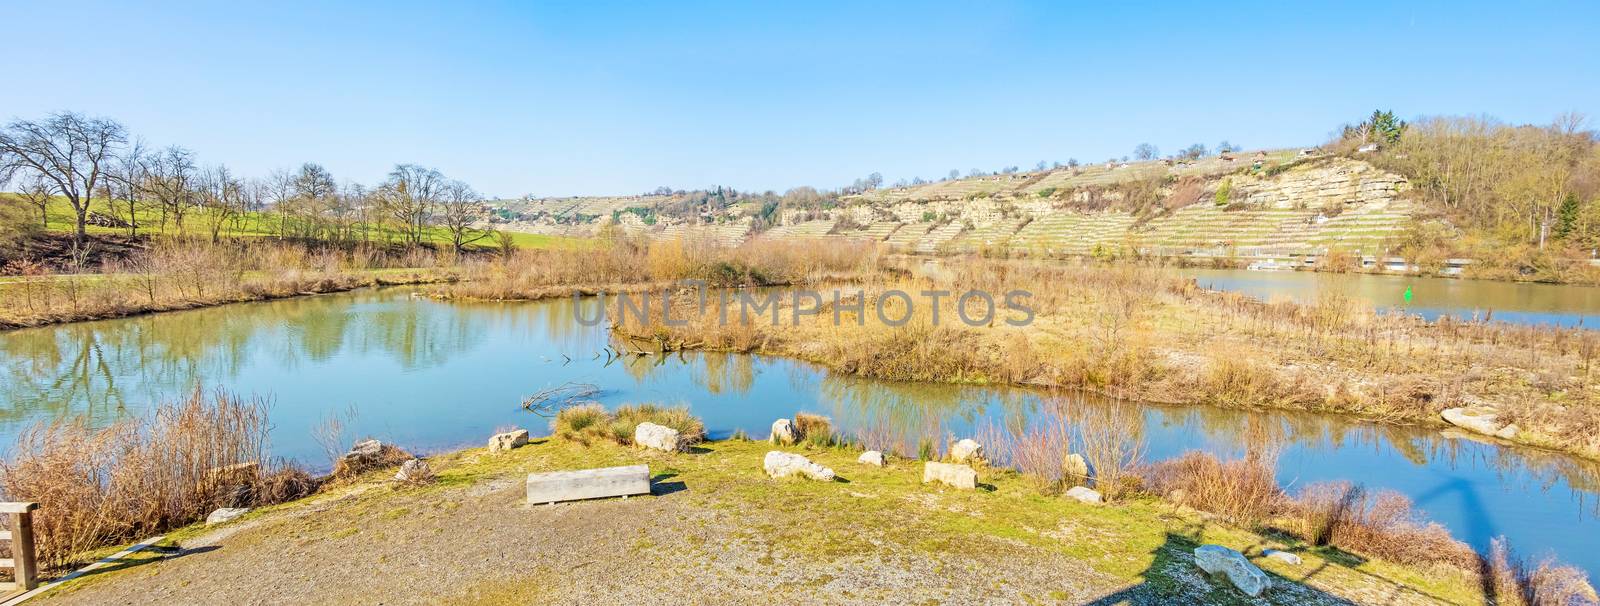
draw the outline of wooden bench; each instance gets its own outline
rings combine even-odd
[[[8,583],[0,583],[0,590],[18,593],[29,591],[38,586],[37,570],[35,558],[35,548],[32,529],[32,512],[38,508],[38,504],[31,502],[0,502],[0,514],[10,514],[9,530],[0,531],[0,540],[9,542],[11,557],[0,559],[0,568],[10,568],[13,572],[13,581]]]

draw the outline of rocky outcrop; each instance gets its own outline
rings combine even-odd
[[[644,422],[636,426],[633,438],[634,443],[643,447],[668,452],[676,452],[682,448],[679,432],[675,429],[649,422]]]
[[[1094,490],[1083,486],[1076,486],[1064,492],[1064,496],[1084,503],[1093,504],[1100,504],[1104,502],[1101,494]]]
[[[1441,412],[1442,419],[1451,424],[1478,433],[1508,440],[1514,439],[1519,431],[1515,425],[1501,422],[1498,416],[1498,411],[1492,407],[1482,406],[1451,408]]]
[[[886,458],[882,452],[873,450],[875,451],[867,451],[858,457],[858,462],[873,466],[882,467],[886,465]]]
[[[925,462],[922,483],[939,482],[960,489],[976,489],[976,471],[968,465],[933,462]]]
[[[951,446],[949,455],[952,462],[957,463],[968,463],[979,462],[983,460],[983,450],[981,445],[973,439],[967,438],[959,441]]]
[[[487,446],[488,451],[492,453],[505,452],[527,444],[529,440],[529,434],[528,430],[522,429],[516,429],[512,431],[495,434],[489,440]]]
[[[1271,579],[1259,568],[1237,551],[1218,545],[1202,545],[1194,550],[1195,563],[1201,569],[1214,576],[1222,576],[1244,593],[1252,597],[1258,597],[1271,586]]]
[[[775,479],[798,476],[820,481],[833,481],[836,473],[831,469],[815,463],[801,455],[776,451],[769,451],[764,458],[763,467],[768,476]]]

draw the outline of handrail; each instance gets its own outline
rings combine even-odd
[[[21,592],[26,592],[38,586],[32,518],[33,512],[39,508],[39,504],[32,502],[0,502],[0,514],[9,514],[9,530],[0,532],[0,540],[5,540],[10,542],[11,559],[0,559],[0,568],[11,568],[14,574],[12,583],[0,585]]]

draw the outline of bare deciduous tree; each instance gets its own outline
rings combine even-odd
[[[407,243],[420,245],[426,228],[448,184],[447,180],[438,170],[413,164],[402,164],[395,167],[377,193],[378,199],[386,215],[396,223]]]
[[[463,181],[451,181],[444,188],[439,204],[439,215],[440,221],[448,232],[455,250],[461,251],[468,245],[490,236],[488,231],[472,227],[487,217],[488,210],[476,192]]]
[[[41,176],[54,194],[65,198],[75,213],[75,234],[78,241],[83,241],[92,198],[107,177],[106,172],[128,138],[122,125],[109,119],[88,117],[78,113],[62,112],[50,116],[42,121],[16,120],[0,130],[0,185],[18,176]]]

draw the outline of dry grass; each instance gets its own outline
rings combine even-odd
[[[184,401],[162,404],[146,417],[126,420],[103,428],[91,428],[80,418],[37,424],[20,434],[10,458],[0,465],[0,487],[5,499],[41,503],[35,521],[39,559],[46,567],[59,568],[75,562],[79,555],[94,548],[130,541],[200,520],[215,508],[259,505],[307,495],[316,483],[297,468],[266,468],[266,406],[219,392],[209,396],[197,391]]]
[[[1561,565],[1551,556],[1534,562],[1516,554],[1503,537],[1492,540],[1489,554],[1485,560],[1491,576],[1495,603],[1508,606],[1564,606],[1572,604],[1594,604],[1597,600],[1597,596],[1585,573],[1576,567]]]
[[[692,415],[687,406],[667,407],[652,403],[622,405],[612,413],[599,404],[588,404],[563,408],[551,421],[551,431],[557,438],[588,444],[593,440],[603,440],[631,446],[635,430],[640,423],[649,422],[678,430],[681,446],[689,446],[700,443],[705,439],[706,433],[703,421]]]
[[[1032,418],[1026,425],[1003,428],[992,423],[980,428],[976,439],[986,447],[992,465],[1013,468],[1031,480],[1042,494],[1051,495],[1058,494],[1074,485],[1087,482],[1088,478],[1079,476],[1067,467],[1066,461],[1071,454],[1071,439],[1072,429],[1065,415],[1061,413],[1058,406],[1048,406]]]
[[[1143,474],[1146,489],[1180,504],[1219,515],[1233,524],[1246,528],[1255,528],[1283,509],[1287,500],[1276,480],[1276,452],[1251,452],[1241,459],[1222,460],[1210,453],[1191,451],[1177,458],[1152,465]]]
[[[157,240],[146,250],[124,259],[93,266],[80,259],[70,264],[65,274],[50,274],[33,265],[8,283],[0,284],[0,329],[121,316],[153,311],[165,311],[318,292],[332,292],[385,283],[420,283],[448,278],[438,267],[451,263],[421,249],[393,253],[371,248],[340,249],[308,246],[287,242],[250,240],[216,243],[200,240],[174,238]],[[405,267],[415,272],[381,274],[373,270]]]
[[[840,439],[834,432],[831,419],[825,416],[809,413],[799,412],[794,415],[794,428],[798,435],[800,443],[818,447],[830,447],[840,444]]]
[[[1314,546],[1332,546],[1354,552],[1377,556],[1391,561],[1409,564],[1444,562],[1463,567],[1472,567],[1477,557],[1470,548],[1451,537],[1446,529],[1436,523],[1422,521],[1406,496],[1389,490],[1370,495],[1359,485],[1341,481],[1308,485],[1290,506],[1298,525],[1297,533]]]

